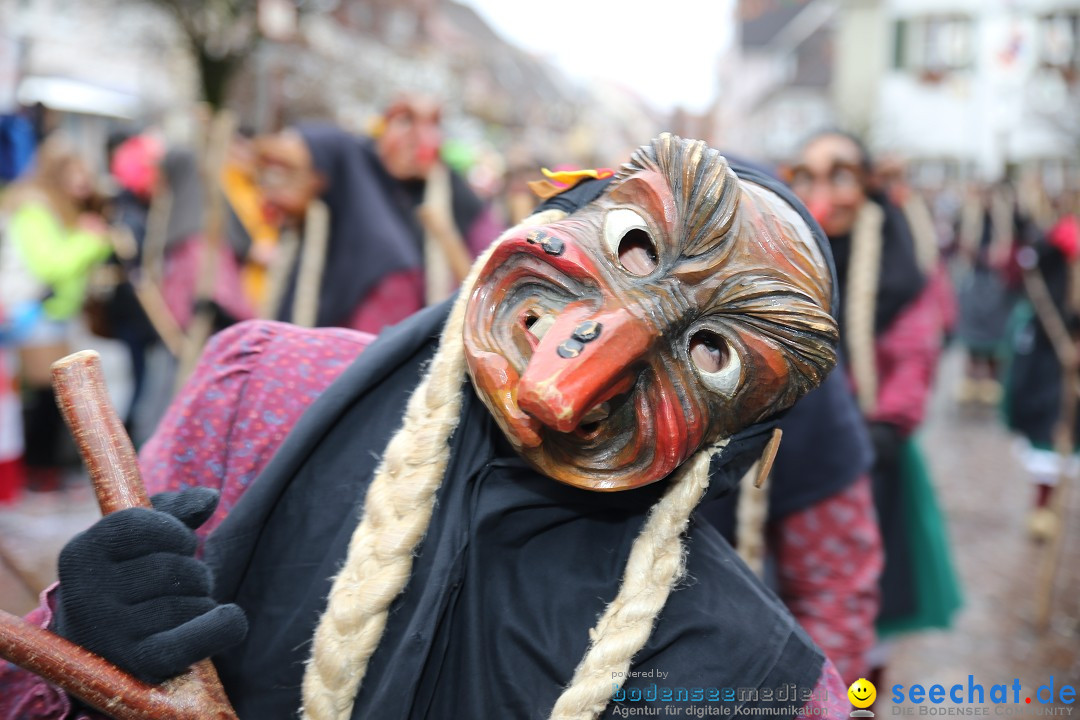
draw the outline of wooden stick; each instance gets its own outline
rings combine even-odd
[[[1074,346],[1070,332],[1055,305],[1045,281],[1037,268],[1024,268],[1022,276],[1025,288],[1039,322],[1041,323],[1049,338],[1059,362],[1066,372],[1076,372],[1077,364],[1077,352]]]
[[[210,660],[201,661],[185,673],[157,687],[141,682],[85,649],[10,614],[0,611],[0,656],[40,676],[98,710],[120,720],[154,720],[173,717],[182,720],[237,720]],[[103,515],[130,507],[151,507],[139,474],[135,452],[108,397],[98,353],[84,350],[53,364],[54,387],[61,410],[72,431],[88,471]]]
[[[330,222],[329,207],[319,199],[315,199],[310,202],[305,215],[303,240],[299,248],[299,263],[291,313],[291,323],[304,327],[315,327],[317,323],[320,295],[328,246]]]
[[[1057,522],[1050,544],[1041,558],[1035,608],[1035,627],[1041,633],[1048,629],[1052,609],[1056,579],[1063,554],[1067,529],[1067,499],[1071,482],[1070,467],[1073,463],[1074,440],[1077,417],[1077,392],[1080,387],[1075,369],[1065,368],[1063,375],[1062,403],[1055,445],[1060,464],[1057,486],[1054,488],[1049,508]]]
[[[55,394],[62,414],[73,434],[81,456],[86,464],[102,514],[106,515],[121,509],[136,507],[151,508],[150,502],[141,481],[136,453],[119,417],[112,407],[107,391],[98,353],[90,349],[67,356],[53,364],[52,369]]]
[[[185,337],[182,329],[169,309],[159,286],[148,278],[141,278],[133,284],[136,297],[152,326],[165,347],[171,355],[178,358],[184,346]]]
[[[208,667],[219,687],[218,694],[190,692],[206,680],[206,676],[195,668],[159,686],[148,685],[125,673],[98,656],[63,638],[0,610],[0,656],[42,677],[94,708],[118,720],[159,720],[166,718],[181,720],[237,720],[235,713],[229,705],[212,666]]]
[[[416,209],[416,214],[424,229],[425,299],[428,305],[440,302],[450,295],[469,273],[472,263],[472,257],[454,222],[452,207],[452,189],[450,171],[444,164],[437,163],[430,171],[426,180],[423,203]]]
[[[458,232],[452,221],[439,212],[426,205],[422,205],[417,208],[417,215],[426,231],[436,240],[437,246],[445,255],[455,279],[458,283],[462,282],[467,275],[472,265],[472,259],[466,247],[464,240]]]
[[[284,295],[293,266],[297,259],[299,251],[299,240],[296,231],[290,228],[281,230],[274,257],[267,270],[267,287],[259,312],[259,318],[264,319],[277,319]]]
[[[782,429],[778,427],[774,429],[773,434],[764,449],[761,457],[758,463],[756,478],[754,482],[755,488],[761,489],[771,472],[780,444],[782,437]]]
[[[199,275],[195,295],[196,311],[187,330],[184,346],[179,356],[180,366],[177,376],[177,390],[181,387],[194,368],[205,344],[213,332],[214,314],[209,303],[213,298],[219,272],[219,257],[225,246],[225,225],[226,209],[220,179],[236,119],[229,111],[221,110],[212,119],[202,163],[203,179],[207,210]]]

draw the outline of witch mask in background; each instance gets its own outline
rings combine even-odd
[[[662,479],[700,448],[780,412],[821,382],[836,361],[837,329],[830,311],[832,291],[829,267],[807,224],[785,200],[767,188],[738,179],[720,154],[701,143],[665,134],[637,151],[598,198],[558,222],[539,227],[520,228],[506,235],[481,271],[467,306],[464,337],[469,372],[476,390],[515,449],[542,473],[570,485],[597,490],[626,490]]]

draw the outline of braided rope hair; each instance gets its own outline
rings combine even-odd
[[[619,591],[590,632],[591,645],[575,671],[570,684],[559,697],[550,716],[551,720],[591,720],[603,712],[611,698],[611,678],[613,672],[627,672],[634,655],[644,646],[652,632],[652,628],[670,593],[685,571],[685,550],[682,539],[690,517],[709,485],[709,467],[713,454],[728,444],[725,439],[697,453],[677,470],[669,488],[650,511],[642,530],[633,542]]]
[[[883,243],[884,212],[877,204],[869,201],[863,203],[858,212],[852,232],[851,251],[847,282],[848,291],[844,309],[846,342],[849,351],[851,371],[855,384],[857,402],[864,414],[870,414],[876,406],[878,378],[876,369],[874,322]]]
[[[759,460],[740,480],[736,507],[735,534],[735,550],[746,565],[759,577],[763,576],[766,551],[766,534],[769,509],[769,478],[758,488],[755,483],[758,473]]]
[[[407,403],[403,424],[388,444],[366,496],[361,521],[351,537],[344,566],[333,581],[326,608],[315,630],[312,653],[304,675],[302,716],[311,720],[347,720],[370,660],[385,629],[390,604],[404,588],[411,574],[414,551],[429,527],[437,490],[441,485],[450,454],[450,438],[459,421],[466,366],[462,336],[466,304],[479,272],[500,241],[496,241],[474,265],[453,307],[429,369]],[[546,225],[566,215],[561,211],[549,211],[529,217],[522,225]]]

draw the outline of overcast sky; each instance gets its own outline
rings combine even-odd
[[[550,60],[572,76],[585,78],[591,76],[615,81],[635,89],[648,102],[660,110],[669,110],[678,105],[697,111],[705,109],[714,92],[716,59],[731,36],[731,0],[545,0],[539,3],[510,0],[458,0],[476,9],[500,35],[514,44]]]

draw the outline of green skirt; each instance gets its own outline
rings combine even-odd
[[[883,639],[903,633],[933,628],[948,628],[956,611],[962,603],[959,581],[954,570],[944,519],[940,511],[921,450],[912,437],[903,443],[900,458],[904,497],[907,509],[906,518],[912,562],[916,609],[909,615],[878,622],[878,636]]]

